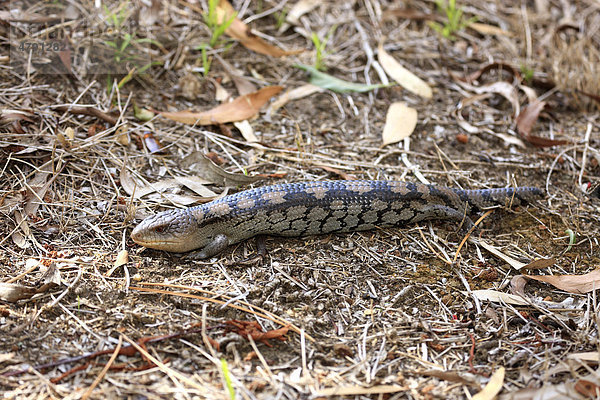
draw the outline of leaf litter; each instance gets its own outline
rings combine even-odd
[[[135,45],[158,63],[112,75],[114,85],[81,72],[98,54],[86,51],[86,40],[70,41],[78,50],[56,54],[54,67],[70,75],[47,75],[39,58],[27,59],[7,31],[27,32],[41,20],[61,22],[56,10],[18,18],[1,11],[9,58],[0,57],[2,76],[0,122],[0,267],[3,285],[19,285],[2,308],[1,344],[14,355],[0,359],[1,373],[9,397],[42,397],[50,380],[54,396],[68,396],[83,386],[95,397],[143,396],[168,397],[176,390],[189,397],[222,398],[222,394],[252,398],[332,396],[443,398],[518,396],[525,398],[576,393],[590,397],[599,381],[582,368],[596,366],[597,326],[593,323],[598,245],[598,197],[583,195],[578,187],[599,185],[598,121],[582,93],[596,94],[595,49],[585,50],[586,43],[597,43],[598,13],[586,13],[581,4],[456,2],[468,18],[476,15],[479,21],[445,39],[429,28],[428,19],[444,25],[444,17],[430,2],[411,3],[412,9],[393,12],[378,0],[348,7],[339,2],[236,3],[237,18],[203,63],[199,46],[209,41],[200,6],[187,2],[142,4],[139,15],[134,4],[98,22],[134,17],[151,26],[149,46]],[[346,235],[267,240],[268,254],[257,263],[246,263],[261,245],[247,240],[208,263],[139,248],[127,236],[140,217],[177,205],[197,204],[231,191],[274,183],[340,177],[418,181],[471,189],[528,185],[548,188],[547,198],[532,207],[497,211],[471,235],[486,245],[468,242],[459,253],[456,226],[439,222]],[[306,86],[306,75],[292,65],[312,65],[316,56],[309,37],[332,32],[322,57],[330,72],[317,76],[324,87]],[[177,294],[132,289],[141,278],[160,286],[179,285]],[[186,95],[173,87],[187,75],[196,82]],[[210,297],[191,298],[187,290],[211,287]],[[577,26],[560,22],[574,13],[584,16]],[[116,360],[116,344],[130,337],[139,348],[123,345]],[[174,119],[151,116],[156,109],[174,113]],[[513,268],[540,270],[526,279]],[[232,16],[230,3],[218,2],[223,15]],[[570,229],[576,239],[567,246],[563,232]],[[403,144],[381,146],[383,135]],[[386,73],[400,84],[386,86],[372,82],[387,82]],[[48,287],[32,296],[26,290],[37,290],[48,278]],[[269,105],[276,95],[274,86],[287,91]],[[227,334],[224,321],[238,321]],[[57,273],[44,275],[52,262]],[[270,347],[259,340],[273,335]],[[385,35],[385,51],[376,51]],[[44,267],[26,262],[38,258]],[[281,342],[287,322],[293,323]],[[218,105],[227,96],[235,101]]]

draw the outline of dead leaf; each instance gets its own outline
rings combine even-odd
[[[493,132],[494,135],[500,138],[508,145],[514,145],[522,148],[526,148],[525,144],[522,140],[515,136],[509,134],[501,133],[502,132],[498,133]]]
[[[234,83],[239,94],[242,95],[249,94],[257,90],[255,85],[246,78],[244,77],[242,72],[231,65],[216,53],[214,56],[219,62],[227,73],[229,77]]]
[[[579,379],[575,385],[575,390],[579,393],[587,398],[597,398],[600,393],[600,386],[597,384],[588,380],[583,379]]]
[[[355,175],[347,173],[336,168],[331,167],[326,165],[322,165],[316,164],[314,166],[318,168],[320,168],[328,172],[338,175],[341,179],[346,180],[356,180],[357,178]]]
[[[182,167],[193,169],[198,175],[219,186],[236,187],[255,182],[262,178],[258,176],[252,176],[236,173],[231,173],[224,170],[213,162],[201,152],[194,152],[187,156],[182,161]]]
[[[287,51],[266,42],[261,38],[255,34],[251,32],[247,25],[238,18],[236,16],[226,30],[226,34],[239,41],[245,47],[258,53],[276,57],[291,55],[295,55],[303,52],[304,49],[293,50]],[[227,0],[221,0],[217,7],[218,19],[219,23],[223,23],[223,21],[228,21],[236,13],[234,9]]]
[[[543,101],[536,100],[532,101],[516,118],[517,130],[522,138],[531,144],[538,147],[549,147],[557,145],[563,145],[569,142],[565,140],[559,140],[544,138],[530,134],[533,127],[546,103]]]
[[[406,391],[408,387],[397,385],[378,385],[370,387],[365,387],[357,385],[352,385],[348,386],[341,386],[321,389],[314,393],[317,396],[348,396],[384,394]]]
[[[394,58],[383,49],[383,43],[380,43],[378,47],[378,59],[387,74],[391,77],[407,90],[413,93],[428,99],[432,98],[432,89],[428,84],[404,67]]]
[[[582,294],[590,292],[594,290],[600,289],[600,267],[588,273],[581,275],[548,275],[544,276],[524,275],[528,278],[543,282],[549,283],[557,288],[571,293]]]
[[[290,101],[302,98],[318,92],[324,92],[325,90],[318,86],[311,84],[306,84],[299,87],[289,90],[284,93],[277,99],[273,101],[270,107],[270,111],[274,111],[280,108],[286,104]]]
[[[61,277],[60,270],[57,266],[55,262],[53,262],[43,275],[40,280],[40,285],[36,288],[36,293],[44,293],[49,291],[61,285]]]
[[[493,246],[482,240],[478,240],[480,241],[476,242],[491,253],[502,259],[510,265],[517,270],[519,270],[525,266],[526,264],[518,261],[503,253],[497,248]]]
[[[512,400],[551,400],[570,399],[568,400],[582,399],[582,397],[576,394],[575,381],[567,381],[557,384],[551,384],[547,382],[539,388],[529,387],[511,392],[509,398]],[[598,379],[592,376],[588,376],[589,378]],[[568,369],[565,371],[573,371],[573,369]],[[596,395],[595,395],[590,398],[596,398]]]
[[[33,123],[36,116],[34,113],[28,111],[12,109],[0,109],[0,124],[5,125],[3,124],[8,124],[16,122],[23,120],[28,122]]]
[[[497,70],[509,72],[512,76],[517,78],[520,82],[522,79],[519,70],[512,66],[511,64],[502,62],[493,62],[483,66],[478,70],[468,75],[464,79],[451,73],[451,77],[458,80],[470,83],[478,79],[482,75],[487,72],[491,70]]]
[[[208,201],[218,196],[215,193],[201,185],[213,182],[193,176],[187,177],[178,177],[171,179],[164,179],[160,181],[152,183],[144,183],[138,180],[134,180],[129,172],[123,167],[120,177],[121,185],[127,194],[136,199],[149,196],[149,200],[155,201],[161,204],[170,203],[182,206],[187,206],[196,203]],[[177,194],[182,184],[200,195],[201,197],[184,194]]]
[[[506,36],[510,37],[514,36],[512,33],[495,26],[481,23],[473,22],[468,25],[469,28],[473,29],[479,33],[483,35],[487,35]]]
[[[16,354],[13,352],[9,353],[0,353],[0,365],[7,362],[8,361],[12,361],[10,360],[14,359]]]
[[[174,177],[177,181],[200,196],[207,198],[216,198],[217,194],[203,185],[212,183],[205,179],[195,176],[181,176],[179,177]]]
[[[556,259],[554,258],[550,258],[548,259],[537,259],[522,267],[524,269],[540,269],[552,266],[556,263]]]
[[[123,124],[116,130],[114,135],[116,142],[123,146],[128,146],[131,142],[130,138],[128,134],[128,129],[127,124]]]
[[[26,196],[28,200],[23,209],[25,215],[30,216],[34,216],[42,202],[50,186],[54,181],[59,173],[57,171],[52,177],[53,168],[57,166],[50,162],[48,162],[40,168],[40,170],[36,173],[32,179],[27,182],[27,192]]]
[[[510,285],[512,293],[516,295],[520,296],[524,298],[528,298],[527,297],[524,290],[527,280],[524,275],[515,275],[511,280]]]
[[[267,331],[263,331],[261,326],[255,321],[233,320],[229,320],[225,321],[226,329],[235,332],[241,336],[246,338],[251,337],[254,341],[259,341],[270,347],[273,347],[268,340],[277,339],[283,341],[287,340],[284,336],[289,330],[289,325],[278,329]]]
[[[14,216],[16,224],[18,225],[23,234],[18,230],[16,230],[12,233],[11,238],[13,241],[19,248],[24,249],[28,248],[32,244],[25,238],[30,237],[31,233],[26,219],[19,210],[14,210]]]
[[[19,300],[24,299],[28,299],[32,297],[36,292],[35,288],[22,285],[19,284],[5,283],[0,282],[0,300],[13,303]]]
[[[590,98],[599,104],[600,104],[600,95],[597,95],[583,91],[578,91],[582,94]]]
[[[130,172],[125,163],[121,168],[119,179],[121,184],[121,186],[126,193],[131,196],[140,188],[146,187],[141,181],[134,179]],[[136,197],[140,197],[140,195],[136,194]]]
[[[485,387],[479,392],[472,397],[472,400],[492,400],[496,398],[497,394],[501,391],[504,381],[505,371],[505,367],[501,367],[493,373],[489,381]]]
[[[440,370],[434,369],[430,369],[432,370],[418,371],[419,375],[438,378],[438,379],[447,381],[460,383],[464,385],[474,386],[479,387],[479,384],[472,378],[470,379],[457,372]],[[488,310],[492,310],[489,307]]]
[[[311,11],[321,3],[321,0],[300,0],[290,9],[286,17],[286,21],[291,24],[296,25],[299,23],[299,18],[303,15]]]
[[[514,115],[520,115],[520,108],[517,91],[515,87],[507,82],[500,81],[492,84],[479,87],[477,87],[473,90],[477,93],[494,93],[499,94],[507,99],[511,104],[513,109]]]
[[[163,116],[170,119],[187,124],[208,125],[246,120],[255,116],[263,105],[273,96],[280,92],[283,88],[280,86],[269,86],[252,93],[240,96],[232,101],[218,106],[210,110],[202,112],[187,111],[167,112],[158,112]]]
[[[387,113],[386,120],[382,135],[383,142],[382,146],[398,142],[409,136],[414,130],[416,126],[418,118],[416,110],[401,102],[397,102],[390,105]]]
[[[119,251],[114,264],[114,267],[118,267],[122,265],[124,265],[128,263],[128,251],[123,249],[124,250]]]
[[[259,141],[254,132],[252,127],[248,121],[244,120],[239,122],[234,122],[234,126],[238,129],[244,138],[248,143],[255,143]]]
[[[389,20],[397,18],[407,19],[412,20],[436,20],[436,15],[423,13],[415,9],[409,8],[402,8],[400,9],[389,9],[384,12],[383,20]]]
[[[475,295],[478,299],[483,301],[502,302],[509,304],[518,305],[527,305],[529,304],[526,300],[519,296],[492,290],[475,290],[471,292]],[[463,292],[464,295],[468,294],[468,292]]]
[[[537,147],[543,148],[545,147],[549,147],[568,144],[569,142],[566,140],[558,140],[546,138],[541,137],[533,135],[529,135],[526,139],[529,143]]]
[[[535,100],[534,102],[529,104],[518,116],[516,121],[518,133],[524,138],[527,138],[530,134],[533,126],[537,120],[539,115],[541,111],[544,107],[546,103],[543,101]]]
[[[71,61],[72,57],[72,49],[69,40],[68,36],[65,36],[62,42],[61,48],[65,50],[58,51],[59,58],[69,74],[72,74],[72,65]]]
[[[599,362],[600,360],[600,355],[597,350],[592,352],[571,353],[567,355],[567,359],[580,361],[593,362]]]
[[[529,103],[532,103],[537,100],[538,97],[536,92],[534,89],[524,85],[519,85],[519,88],[526,94]]]
[[[220,102],[224,102],[230,100],[231,96],[227,90],[217,81],[216,80],[212,82],[215,87],[215,99]]]

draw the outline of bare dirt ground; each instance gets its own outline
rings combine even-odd
[[[6,398],[189,398],[292,399],[301,398],[410,399],[492,397],[523,399],[599,398],[598,307],[595,288],[600,286],[600,191],[600,128],[598,108],[600,89],[600,5],[595,1],[460,2],[465,20],[478,18],[447,37],[433,27],[448,25],[446,14],[429,1],[273,2],[232,2],[232,6],[254,34],[232,39],[230,30],[209,48],[211,33],[202,16],[206,2],[164,1],[104,4],[11,1],[0,12],[0,280],[0,389]],[[546,198],[527,207],[497,209],[484,219],[465,246],[455,224],[442,221],[368,232],[290,239],[266,238],[267,257],[254,263],[243,262],[257,253],[253,239],[231,247],[207,263],[140,247],[129,238],[132,228],[144,217],[164,209],[199,204],[214,195],[279,182],[351,178],[404,180],[471,189],[532,185],[546,190]],[[289,90],[308,84],[311,75],[293,65],[314,65],[317,55],[311,34],[319,36],[325,73],[352,83],[385,83],[378,45],[434,90],[430,100],[396,85],[364,92],[320,91],[273,108],[269,102],[248,122],[257,141],[231,123],[186,124],[155,114],[149,124],[141,120],[133,106],[157,111],[209,110],[219,105],[226,91],[232,98],[273,85]],[[401,101],[418,112],[418,122],[409,139],[382,146],[382,134],[389,105]],[[42,30],[80,32],[58,42],[72,51],[47,51],[41,58],[18,45],[40,41]],[[280,57],[249,49],[257,36],[273,48],[305,51]],[[110,30],[133,21],[146,28],[132,38]],[[112,39],[100,38],[94,50],[85,42],[94,28],[105,28]],[[98,47],[111,54],[111,67],[96,60]],[[220,166],[206,164],[201,154],[209,154]],[[549,283],[526,278],[524,274],[549,278]],[[294,20],[298,4],[310,6]],[[134,53],[154,63],[126,59]],[[550,260],[530,267],[515,268],[536,260]],[[73,23],[88,18],[88,26],[74,27]]]

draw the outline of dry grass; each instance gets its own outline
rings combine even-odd
[[[202,152],[212,152],[229,172],[264,176],[255,186],[278,182],[337,178],[348,175],[372,179],[427,180],[437,184],[470,189],[513,185],[546,187],[548,198],[532,207],[515,211],[498,210],[483,220],[477,237],[524,264],[537,258],[556,258],[556,264],[531,274],[582,274],[600,267],[600,199],[581,190],[583,185],[600,183],[600,127],[597,111],[580,109],[568,94],[577,89],[598,94],[598,20],[594,3],[549,2],[543,11],[515,2],[459,2],[467,13],[510,34],[482,34],[471,29],[458,32],[454,42],[439,38],[424,20],[397,17],[389,10],[405,8],[405,4],[370,0],[356,3],[324,2],[302,17],[298,25],[278,34],[279,2],[233,4],[267,40],[286,49],[311,48],[310,32],[326,35],[335,24],[324,58],[330,74],[351,81],[381,82],[372,53],[383,35],[388,52],[435,88],[433,101],[425,101],[397,87],[360,94],[319,93],[291,102],[276,111],[265,110],[250,123],[260,142],[248,144],[232,126],[190,126],[155,116],[150,127],[134,117],[133,104],[159,110],[208,109],[214,107],[217,83],[237,98],[232,69],[257,88],[274,84],[294,89],[309,78],[292,64],[313,64],[314,51],[278,58],[253,53],[237,43],[216,50],[207,79],[196,71],[203,64],[197,46],[208,41],[209,33],[200,22],[200,4],[165,0],[156,4],[153,20],[142,6],[139,18],[150,23],[147,35],[161,45],[139,45],[139,50],[159,63],[116,90],[107,91],[107,71],[85,72],[96,54],[74,55],[73,74],[53,74],[15,52],[0,65],[0,279],[42,290],[31,298],[0,304],[0,387],[7,398],[135,398],[227,398],[230,385],[238,398],[317,398],[343,393],[345,398],[467,398],[487,384],[492,373],[504,366],[503,395],[559,385],[572,388],[582,377],[597,384],[598,315],[595,293],[574,294],[535,281],[520,289],[520,273],[477,243],[467,243],[452,263],[462,237],[443,222],[356,234],[290,239],[268,238],[266,259],[254,265],[240,262],[255,253],[253,240],[228,249],[213,262],[199,262],[137,247],[128,235],[140,218],[162,209],[206,201],[195,186],[186,186],[176,179],[206,173],[192,161]],[[493,60],[533,68],[532,86],[548,105],[534,129],[537,135],[569,139],[569,145],[543,149],[517,145],[512,106],[499,95],[477,96],[452,76],[465,76]],[[381,133],[389,103],[402,100],[419,111],[419,123],[408,144],[381,146]],[[572,15],[586,15],[577,41],[548,49],[543,39],[552,34],[567,11]],[[255,321],[273,336],[267,343],[242,337],[226,320]],[[526,294],[526,306],[480,300],[475,291],[483,289]],[[478,87],[504,79],[517,88],[515,79],[494,68],[470,84]],[[8,22],[0,26],[1,45],[7,54],[12,39]],[[411,2],[410,7],[421,13],[435,13],[433,2]],[[160,153],[150,152],[148,132],[163,145]],[[467,134],[467,143],[456,139],[465,126],[462,121],[477,129]],[[123,249],[129,252],[128,262],[114,264]],[[83,359],[73,359],[99,350],[105,353]],[[571,246],[565,230],[577,233]],[[224,186],[207,185],[218,195]],[[518,92],[521,105],[528,104],[524,93]],[[285,342],[276,338],[288,326]],[[41,2],[29,12],[42,13]],[[63,360],[46,368],[29,368]],[[576,355],[589,351],[588,361]],[[14,27],[28,22],[11,21]]]

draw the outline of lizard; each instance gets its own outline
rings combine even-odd
[[[193,207],[164,211],[148,217],[135,227],[131,235],[134,242],[145,247],[179,253],[202,249],[194,256],[201,259],[212,257],[229,246],[257,235],[271,235],[289,237],[296,237],[337,232],[362,231],[387,227],[400,226],[433,219],[457,221],[465,229],[469,229],[474,225],[469,215],[474,211],[501,205],[518,205],[529,202],[543,195],[543,190],[533,187],[519,187],[467,190],[439,186],[388,180],[339,180],[335,181],[315,181],[278,184],[246,190]]]

